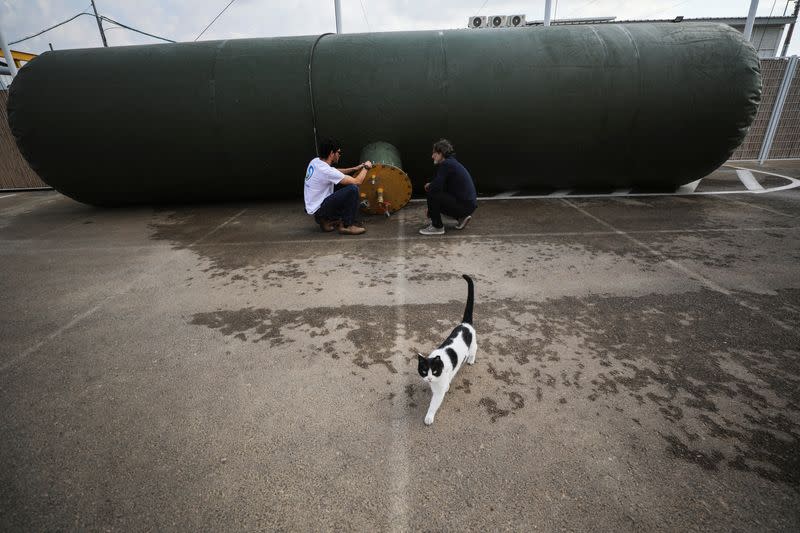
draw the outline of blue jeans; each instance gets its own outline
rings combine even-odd
[[[359,205],[359,190],[356,184],[349,184],[336,191],[325,199],[319,208],[314,214],[317,221],[322,218],[332,220],[341,219],[344,226],[351,226],[355,221]]]

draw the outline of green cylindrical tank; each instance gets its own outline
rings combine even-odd
[[[759,61],[753,48],[734,29],[717,24],[679,23],[671,24],[612,24],[523,28],[354,34],[236,40],[47,52],[24,66],[10,88],[9,121],[23,155],[47,183],[79,201],[96,204],[176,202],[253,198],[284,199],[301,197],[304,169],[315,154],[316,137],[331,136],[344,142],[344,166],[357,164],[355,157],[367,144],[384,140],[397,148],[418,194],[434,172],[430,157],[432,143],[442,137],[450,139],[481,191],[543,187],[662,186],[683,184],[703,176],[724,162],[745,136],[760,99]]]
[[[392,145],[382,141],[378,141],[365,146],[361,151],[359,161],[370,161],[374,164],[388,165],[402,170],[402,160],[398,149]]]

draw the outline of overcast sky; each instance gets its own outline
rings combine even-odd
[[[545,0],[519,1],[471,0],[341,0],[343,32],[358,32],[465,28],[471,15],[492,15],[525,14],[529,20],[542,19]],[[316,34],[335,31],[334,0],[236,0],[203,36],[200,40]],[[141,30],[178,41],[193,41],[230,0],[95,0],[100,14]],[[680,15],[687,17],[746,17],[751,0],[553,0],[556,18],[615,16],[619,19],[670,19]],[[0,0],[0,26],[8,42],[28,36],[82,12],[91,13],[91,0]],[[11,46],[15,49],[38,54],[49,49],[48,42],[57,49],[97,47],[102,45],[95,18],[83,16],[39,37]],[[159,41],[104,22],[109,46],[155,43]],[[794,3],[786,0],[760,0],[758,15],[763,16],[791,13]],[[789,54],[800,54],[800,28],[789,49]]]

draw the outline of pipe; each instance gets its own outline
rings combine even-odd
[[[749,11],[744,31],[744,36],[745,40],[750,41],[752,40],[753,27],[758,6],[760,0],[751,0],[750,10]]]
[[[545,2],[544,25],[545,26],[547,27],[551,25],[551,0],[546,0]]]
[[[341,13],[340,0],[334,0],[335,14],[336,34],[342,34],[341,19]]]
[[[315,127],[321,137],[334,137],[344,142],[343,166],[356,165],[359,149],[379,139],[392,144],[403,157],[403,167],[418,194],[433,171],[429,145],[438,138],[449,138],[482,192],[547,188],[678,186],[701,178],[725,162],[744,137],[760,101],[759,58],[740,33],[726,25],[695,23],[675,31],[675,24],[553,25],[546,31],[523,27],[510,31],[443,30],[228,40],[46,52],[26,64],[12,86],[8,102],[9,122],[21,152],[46,183],[81,202],[99,204],[216,201],[240,199],[293,199],[302,195],[302,168],[315,154]],[[92,157],[74,157],[93,145]]]
[[[0,46],[2,49],[4,58],[5,58],[9,70],[12,77],[16,76],[18,72],[12,53],[6,40],[2,29],[0,29]]]

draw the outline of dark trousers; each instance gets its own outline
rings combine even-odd
[[[444,191],[437,192],[427,192],[428,215],[432,221],[432,225],[437,228],[443,227],[443,223],[441,217],[442,214],[458,219],[471,215],[475,211],[475,206],[470,202],[461,202],[451,195]]]
[[[351,226],[355,221],[359,204],[359,190],[356,184],[351,184],[342,187],[326,198],[315,213],[315,219],[319,222],[321,218],[332,220],[341,219],[345,226]]]

